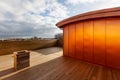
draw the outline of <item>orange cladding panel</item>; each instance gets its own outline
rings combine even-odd
[[[93,21],[87,20],[89,21],[85,21],[84,24],[84,30],[83,28],[84,32],[83,30],[84,34],[83,32],[84,36],[84,48],[83,46],[84,54],[84,60],[86,61],[93,62]]]
[[[94,53],[93,51],[94,63],[95,63],[103,65],[105,65],[105,55],[106,54],[105,50],[106,52],[105,47],[105,38],[106,40],[105,36],[106,38],[105,33],[105,19],[97,19],[99,20],[95,19],[94,22],[94,33],[93,31],[94,35],[94,41],[93,39],[94,43]]]
[[[69,27],[69,56],[71,57],[75,57],[75,24],[70,24]]]
[[[83,46],[84,52],[84,60],[86,61],[93,62],[93,21],[89,20],[87,21],[85,21],[84,24],[84,30],[83,28],[84,32],[83,30],[84,34],[84,48]]]
[[[63,54],[64,56],[68,56],[68,36],[69,38],[68,34],[69,36],[68,31],[68,26],[65,26],[63,29],[63,39],[64,37],[63,41],[63,45],[64,43],[63,48]]]
[[[117,18],[108,18],[106,24],[106,41],[107,55],[106,60],[107,58],[107,66],[108,66],[120,69],[120,18],[119,17]]]
[[[119,17],[117,18],[107,18],[99,19],[89,20],[78,22],[72,23],[64,27],[64,56],[74,57],[75,58],[83,60],[94,63],[104,65],[106,66],[115,68],[120,69],[120,36],[120,19]]]
[[[75,40],[76,44],[76,51],[75,49],[76,53],[76,58],[81,59],[83,59],[83,22],[80,22],[76,23],[76,42]]]

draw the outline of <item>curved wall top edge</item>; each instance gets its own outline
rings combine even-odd
[[[115,16],[119,17],[118,16],[120,17],[120,7],[114,7],[116,8],[111,8],[99,10],[89,12],[81,14],[74,16],[71,17],[63,20],[57,23],[56,26],[59,26],[57,27],[62,28],[64,24],[65,25],[73,22],[80,21],[90,19],[100,18],[111,17],[117,17]]]

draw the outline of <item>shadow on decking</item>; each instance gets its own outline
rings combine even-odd
[[[45,55],[53,54],[54,53],[62,51],[62,48],[58,47],[50,47],[52,48],[47,48],[43,49],[35,50],[35,52]]]
[[[5,69],[7,70],[0,71],[0,77],[4,76],[11,73],[15,72],[15,69],[13,68],[9,68],[11,69]]]

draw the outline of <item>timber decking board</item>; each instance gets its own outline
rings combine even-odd
[[[101,66],[85,62],[70,58],[61,56],[63,53],[61,48],[51,47],[53,48],[39,49],[41,50],[31,51],[30,56],[30,67],[17,71],[16,72],[13,68],[13,59],[12,55],[8,55],[0,56],[0,80],[120,80],[120,70],[112,69],[113,68],[108,68]],[[45,53],[40,53],[43,52]],[[45,54],[46,53],[48,54]]]

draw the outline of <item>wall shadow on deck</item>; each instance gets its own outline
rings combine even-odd
[[[41,54],[46,55],[52,54],[57,52],[57,53],[63,50],[62,48],[58,47],[53,47],[49,48],[46,48],[38,50],[33,51],[39,53]]]
[[[0,77],[4,76],[11,73],[15,72],[15,69],[14,68],[10,68],[2,71],[0,71]]]

